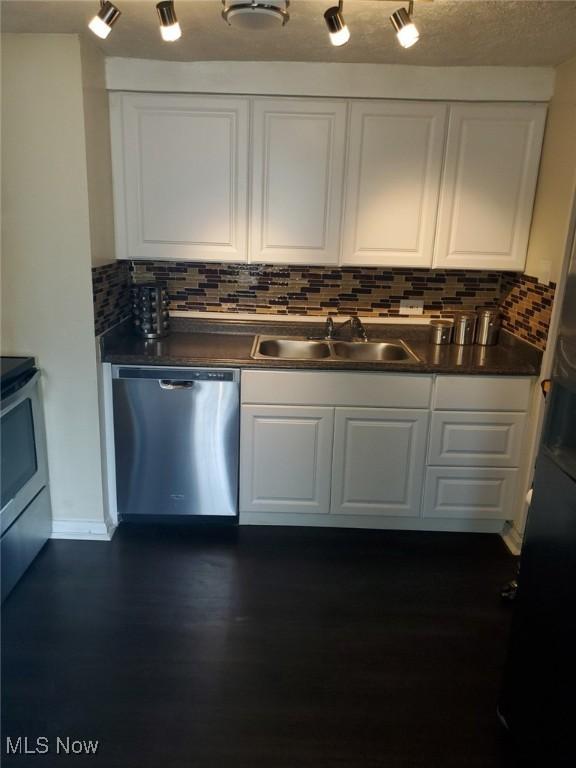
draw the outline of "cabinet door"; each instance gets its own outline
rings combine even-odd
[[[374,102],[358,102],[352,104],[342,262],[346,264],[378,265],[415,267],[432,265],[432,260],[445,132],[446,106],[441,104]]]
[[[241,426],[240,510],[244,512],[255,511],[266,512],[329,513],[334,411],[330,408],[278,406],[242,406]]]
[[[247,99],[165,94],[120,94],[111,100],[117,251],[118,258],[241,261],[247,258],[246,220],[248,132],[249,103]]]
[[[335,418],[332,514],[348,514],[402,516],[419,516],[429,415],[427,411],[387,409],[359,409],[337,408]]]
[[[315,264],[338,263],[339,252],[347,103],[321,100],[263,99],[254,102],[251,246],[251,261]]]
[[[546,114],[545,105],[470,104],[451,107],[448,132],[445,167],[439,213],[434,265],[441,267],[484,269],[522,270],[524,266]]]

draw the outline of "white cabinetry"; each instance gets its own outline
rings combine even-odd
[[[421,102],[235,97],[156,93],[114,93],[110,95],[111,112],[117,258],[284,263],[523,270],[546,113],[545,104],[449,104]]]
[[[436,219],[445,134],[446,105],[436,103],[382,102],[354,102],[351,107],[347,185],[342,264],[424,267],[432,264]]]
[[[468,104],[451,106],[444,171],[440,203],[434,265],[445,268],[522,270],[524,266],[546,114],[545,105]]]
[[[247,259],[247,173],[249,100],[243,98],[156,94],[112,94],[111,103],[117,257],[133,259],[167,259],[221,261],[240,261]]]
[[[528,378],[488,376],[443,376],[327,371],[247,371],[242,372],[241,468],[240,473],[240,524],[320,525],[325,526],[438,530],[501,531],[504,521],[513,517],[519,498],[518,478],[522,464],[522,439],[533,380]]]
[[[241,436],[241,452],[242,460],[240,486],[240,506],[243,511],[313,513],[328,513],[330,506],[330,482],[333,430],[333,408],[295,406],[258,406],[245,405],[242,409]]]
[[[333,487],[331,511],[335,514],[368,514],[418,517],[424,469],[428,420],[428,411],[391,409],[349,408],[337,408],[335,420],[333,479]]]
[[[241,522],[271,522],[334,525],[369,525],[365,519],[419,517],[424,474],[432,380],[432,376],[371,373],[244,371],[242,377],[242,396],[240,498]],[[297,516],[307,512],[307,520]],[[314,517],[330,512],[325,518]]]
[[[340,250],[340,221],[342,200],[347,104],[343,101],[285,99],[256,99],[253,108],[253,155],[252,178],[251,261],[305,264],[337,264]]]
[[[514,518],[518,474],[522,459],[522,439],[533,380],[525,378],[438,376],[436,382],[433,404],[423,505],[424,518],[444,519],[505,520]]]

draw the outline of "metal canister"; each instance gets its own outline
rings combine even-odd
[[[437,345],[451,344],[453,324],[451,320],[441,319],[430,321],[430,343]]]
[[[476,332],[475,339],[475,343],[484,346],[495,345],[498,340],[501,324],[501,319],[497,309],[487,309],[478,311]]]
[[[132,288],[132,305],[133,321],[136,332],[147,339],[156,339],[167,335],[169,328],[168,298],[164,288],[155,284],[135,284]]]
[[[455,317],[454,324],[453,343],[459,345],[468,345],[473,344],[476,324],[476,317],[475,313],[462,312],[457,314]]]

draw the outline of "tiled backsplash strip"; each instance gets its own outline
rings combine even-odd
[[[120,262],[93,269],[96,333],[100,334],[130,315],[130,282],[158,282],[168,289],[171,311],[181,311],[323,316],[329,314],[359,314],[370,318],[400,315],[400,301],[404,299],[421,299],[424,303],[424,314],[429,317],[440,317],[458,310],[473,310],[481,306],[501,306],[505,328],[542,349],[545,345],[555,287],[540,284],[533,278],[513,273],[389,268],[315,267],[151,261]]]
[[[118,261],[92,269],[92,276],[95,328],[96,335],[100,335],[118,323],[130,317],[131,313],[130,278],[129,263],[125,261]]]
[[[544,350],[546,345],[556,286],[555,282],[548,285],[541,284],[535,278],[520,274],[503,273],[502,278],[502,301],[500,306],[503,320],[503,327],[525,340]]]
[[[500,299],[501,272],[436,271],[419,269],[354,268],[191,263],[179,263],[156,261],[133,261],[132,272],[134,282],[156,281],[168,288],[171,310],[205,312],[261,313],[291,315],[359,314],[363,316],[382,317],[400,315],[400,301],[404,299],[419,299],[423,301],[425,315],[439,317],[455,310],[474,309],[478,306],[497,306]]]

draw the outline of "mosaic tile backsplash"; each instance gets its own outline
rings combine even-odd
[[[382,317],[400,315],[400,301],[404,299],[419,299],[423,301],[425,315],[440,317],[456,310],[474,309],[478,306],[497,306],[500,298],[501,273],[496,272],[438,271],[415,269],[397,269],[342,267],[317,267],[192,263],[169,263],[158,261],[134,261],[132,265],[133,282],[157,281],[167,288],[172,310],[203,312],[267,313],[287,315],[359,314],[363,316]]]
[[[95,325],[95,334],[100,335],[115,325],[131,316],[130,275],[128,262],[118,261],[113,263],[98,267],[92,268],[92,278]]]
[[[556,287],[555,282],[548,285],[539,283],[536,278],[521,274],[512,274],[504,273],[502,277],[502,301],[500,307],[502,314],[503,327],[523,339],[544,350],[546,345]]]
[[[418,269],[362,267],[316,267],[152,261],[119,262],[93,269],[96,334],[102,333],[130,315],[130,282],[157,282],[167,289],[171,311],[179,311],[324,316],[328,314],[358,314],[364,317],[400,316],[400,300],[419,299],[424,302],[424,314],[428,317],[448,316],[457,311],[500,306],[503,314],[503,327],[543,350],[545,346],[555,287],[540,284],[533,278],[513,273],[456,270],[444,271]]]

